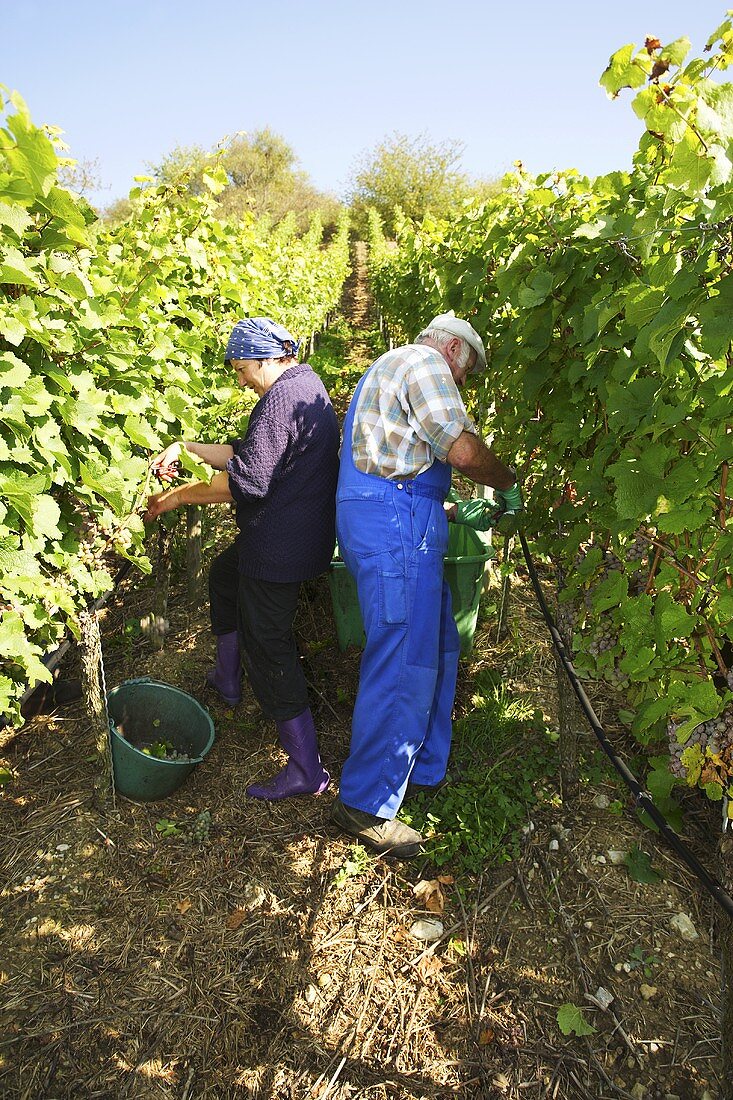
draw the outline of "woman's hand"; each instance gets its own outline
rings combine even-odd
[[[164,482],[171,482],[179,475],[179,461],[181,452],[185,445],[179,442],[174,442],[167,447],[150,461],[150,467],[154,475]]]
[[[146,510],[143,516],[144,522],[150,522],[165,513],[173,510],[178,507],[180,503],[179,494],[177,489],[171,489],[160,493],[153,494],[148,498]]]

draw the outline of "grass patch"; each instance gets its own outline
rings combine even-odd
[[[477,874],[487,862],[500,863],[515,858],[519,852],[520,831],[531,809],[545,793],[543,783],[557,772],[556,735],[547,728],[541,716],[525,701],[513,698],[485,672],[478,676],[470,713],[455,722],[450,766],[456,780],[432,797],[424,795],[407,805],[400,816],[423,833],[427,840],[426,852],[438,867],[453,859],[460,869]]]

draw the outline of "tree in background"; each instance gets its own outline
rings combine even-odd
[[[186,187],[194,194],[200,194],[204,188],[203,175],[215,159],[225,170],[230,182],[218,198],[223,216],[236,217],[247,211],[257,216],[270,216],[275,224],[293,212],[300,227],[305,228],[314,212],[319,211],[325,227],[335,224],[341,208],[335,197],[317,190],[310,181],[306,172],[298,167],[298,160],[292,147],[280,136],[266,128],[249,134],[238,134],[223,149],[208,152],[199,146],[176,147],[157,165],[151,165],[150,169],[157,183]]]
[[[375,208],[382,218],[385,232],[388,236],[393,234],[395,226],[395,213],[398,208],[411,219],[420,221],[427,212],[439,215],[447,214],[464,200],[473,197],[486,197],[498,189],[498,184],[491,181],[475,182],[457,168],[465,146],[460,141],[448,140],[433,145],[424,133],[412,139],[398,132],[384,140],[359,160],[353,172],[347,200],[351,205],[354,225],[360,232],[366,232],[366,212],[369,207]]]

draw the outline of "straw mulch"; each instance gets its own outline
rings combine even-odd
[[[536,811],[517,862],[487,867],[478,879],[422,861],[406,864],[366,858],[326,824],[332,795],[271,805],[246,801],[244,787],[281,764],[273,731],[249,696],[234,712],[220,705],[202,687],[213,649],[204,611],[187,615],[182,588],[172,590],[170,635],[162,653],[129,629],[150,606],[150,590],[129,581],[110,603],[104,621],[107,684],[145,673],[185,688],[210,706],[217,730],[216,747],[177,794],[156,805],[118,799],[116,809],[99,803],[93,733],[80,703],[30,722],[3,757],[15,775],[3,795],[2,988],[3,1027],[0,1093],[6,1100],[120,1098],[195,1100],[231,1098],[509,1098],[692,1097],[716,1096],[719,1049],[717,1010],[718,966],[710,944],[711,906],[682,869],[630,813],[616,817],[592,805],[599,789],[624,799],[608,782],[584,791],[573,809],[550,797]],[[349,718],[358,676],[358,654],[337,652],[324,580],[307,586],[298,625],[326,763],[336,777],[348,746]],[[462,670],[458,709],[470,707],[471,667],[490,663],[551,714],[554,666],[530,597],[521,583],[516,588],[511,634],[520,641],[495,646],[490,621],[479,627],[475,664]],[[659,885],[639,885],[599,855],[642,843],[666,878]],[[585,1039],[561,1034],[556,1010],[567,1001],[580,1006],[597,1031]],[[446,933],[432,948],[416,940],[409,930],[416,919],[439,915]],[[681,910],[690,913],[701,938],[693,945],[672,934],[668,918]],[[438,913],[427,914],[413,887],[439,878]],[[191,844],[188,827],[204,808],[213,816],[208,840]],[[632,959],[638,944],[657,959],[647,979]],[[592,1003],[599,985],[616,998],[605,1012]],[[178,833],[165,838],[155,826],[166,818]]]

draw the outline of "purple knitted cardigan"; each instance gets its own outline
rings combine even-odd
[[[253,408],[245,438],[234,441],[234,456],[227,464],[230,490],[236,503],[236,517],[239,533],[237,540],[240,573],[255,579],[279,582],[297,582],[316,576],[329,566],[335,543],[335,496],[339,465],[339,431],[337,419],[324,385],[309,365],[301,363],[286,370]]]

